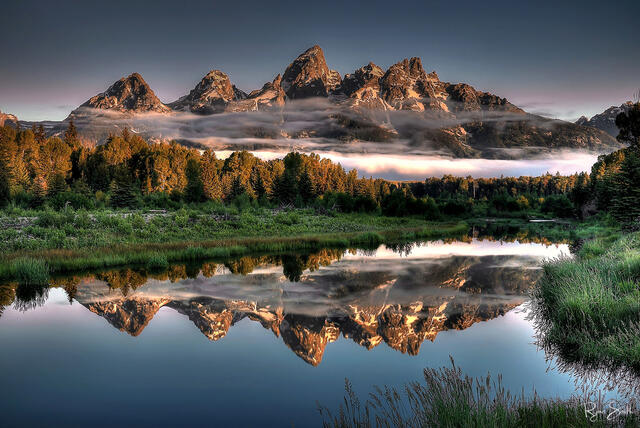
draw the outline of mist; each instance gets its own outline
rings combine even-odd
[[[448,130],[465,133],[461,125],[494,123],[498,130],[510,122],[527,123],[539,130],[550,131],[558,124],[566,123],[522,113],[503,111],[458,111],[454,114],[441,111],[416,112],[412,111],[378,110],[355,107],[347,100],[332,100],[317,98],[288,102],[285,107],[266,111],[236,112],[203,116],[185,112],[166,114],[154,113],[127,115],[106,110],[79,109],[72,114],[80,129],[88,129],[104,138],[126,127],[152,141],[167,141],[174,140],[191,147],[216,150],[217,156],[223,158],[233,151],[248,150],[262,159],[282,158],[287,152],[315,153],[338,163],[348,170],[357,169],[361,175],[392,180],[422,180],[426,177],[449,174],[458,176],[489,177],[530,175],[535,176],[550,173],[571,174],[589,170],[600,152],[583,149],[554,148],[533,146],[512,148],[483,146],[475,147],[446,139]],[[357,138],[360,132],[369,138]]]

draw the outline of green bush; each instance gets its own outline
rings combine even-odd
[[[282,212],[278,213],[275,217],[275,221],[280,224],[291,226],[290,225],[298,224],[300,222],[300,218],[299,214],[295,211],[291,211],[287,212]]]
[[[87,210],[95,208],[95,204],[94,200],[85,195],[68,191],[58,193],[48,199],[47,204],[56,210],[60,210],[68,206],[74,209],[87,209]]]
[[[541,208],[543,212],[550,213],[555,216],[563,218],[573,217],[575,213],[573,205],[567,196],[562,194],[563,195],[551,195],[545,198]]]
[[[148,256],[146,264],[146,268],[151,271],[159,271],[167,269],[169,265],[168,261],[165,255],[160,253],[153,253]]]

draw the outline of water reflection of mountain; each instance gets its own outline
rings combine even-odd
[[[382,247],[376,251],[324,250],[312,254],[247,257],[223,262],[174,266],[163,272],[150,273],[143,270],[125,269],[54,280],[50,286],[65,288],[71,302],[78,302],[116,328],[133,336],[139,336],[161,307],[170,308],[185,316],[210,340],[220,340],[239,321],[257,322],[278,337],[297,355],[309,364],[319,365],[327,345],[342,336],[370,350],[383,343],[403,353],[417,355],[424,340],[434,341],[440,331],[465,329],[477,322],[491,319],[503,314],[524,302],[530,288],[541,273],[538,267],[542,257],[553,257],[566,249],[535,244],[524,244],[474,240],[470,242],[427,243],[420,246]],[[27,310],[46,301],[46,289],[35,292],[9,286],[0,288],[0,305],[5,306],[14,302],[17,309]]]
[[[131,270],[103,273],[76,281],[74,287],[67,282],[63,286],[73,290],[76,301],[107,320],[111,325],[134,336],[141,333],[162,306],[170,308],[186,316],[208,339],[216,341],[224,337],[232,326],[244,319],[259,323],[278,337],[297,355],[309,364],[320,365],[327,344],[336,340],[341,335],[370,350],[383,343],[400,352],[417,355],[424,340],[434,341],[440,331],[465,329],[477,322],[491,319],[503,314],[524,302],[528,291],[540,273],[538,257],[522,255],[443,255],[422,257],[372,256],[326,250],[312,255],[245,258],[221,265],[208,264],[196,271],[181,265],[153,278]]]

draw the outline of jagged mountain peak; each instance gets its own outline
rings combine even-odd
[[[634,103],[628,100],[619,106],[612,106],[608,108],[601,113],[595,115],[589,118],[585,116],[580,117],[575,123],[578,125],[586,126],[599,129],[614,137],[618,136],[619,130],[615,123],[616,118],[620,113],[627,112],[632,107]]]
[[[372,62],[369,62],[368,64],[354,71],[354,73],[345,75],[341,87],[343,93],[349,97],[361,99],[364,98],[377,98],[377,92],[379,89],[379,80],[384,74],[384,70]]]
[[[232,85],[227,74],[217,69],[213,69],[207,73],[190,93],[174,102],[168,105],[175,110],[190,111],[194,113],[205,114],[210,114],[224,111],[226,107],[230,102],[246,98],[247,94]]]
[[[326,96],[333,92],[341,83],[342,80],[340,75],[337,71],[329,69],[326,62],[323,51],[318,45],[314,45],[301,54],[286,68],[282,78],[281,85],[287,96],[292,99],[306,98],[311,97]]]
[[[110,86],[106,91],[95,96],[86,101],[81,107],[112,110],[123,112],[131,112],[135,113],[150,112],[166,113],[172,110],[160,101],[153,91],[139,73],[133,73],[128,76],[120,79]]]
[[[11,114],[4,113],[0,110],[0,126],[4,126],[4,125],[9,123],[14,125],[18,125],[18,121],[17,117]]]

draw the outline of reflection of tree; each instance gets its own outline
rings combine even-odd
[[[288,280],[292,282],[296,282],[300,281],[301,276],[303,272],[305,261],[299,256],[282,256],[282,261],[283,273]]]
[[[130,289],[135,290],[146,283],[147,277],[144,273],[130,269],[125,269],[123,270],[113,271],[100,273],[96,275],[96,278],[105,282],[113,289],[120,289],[122,293],[125,297]]]
[[[5,307],[11,305],[15,298],[15,288],[10,285],[4,285],[0,287],[0,317]]]
[[[168,277],[170,281],[174,283],[182,279],[184,279],[188,278],[188,277],[185,265],[173,265],[171,266],[170,266],[167,272]]]
[[[213,263],[204,263],[201,268],[202,275],[208,278],[213,277],[216,273],[217,268],[217,264]]]
[[[20,311],[25,311],[39,307],[44,305],[48,296],[48,292],[49,288],[45,286],[27,285],[18,285],[15,291],[15,307]]]
[[[230,261],[224,264],[233,274],[247,275],[252,272],[256,266],[261,262],[261,258],[257,257],[242,257],[242,258]]]
[[[60,278],[56,278],[50,281],[51,287],[58,287],[62,288],[66,291],[69,302],[71,305],[78,291],[78,286],[83,277],[73,276],[72,277]]]

